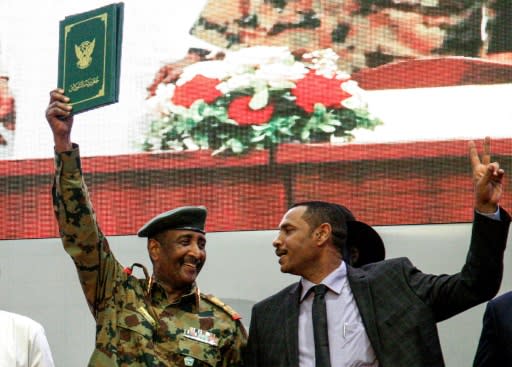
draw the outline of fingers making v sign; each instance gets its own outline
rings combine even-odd
[[[501,169],[498,162],[491,162],[491,153],[490,155],[491,145],[490,138],[486,137],[483,144],[483,155],[479,156],[475,142],[469,141],[469,149],[475,193],[475,209],[480,212],[485,213],[491,213],[496,212],[503,190],[504,169]]]

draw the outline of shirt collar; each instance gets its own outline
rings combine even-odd
[[[346,281],[347,268],[343,260],[339,266],[320,282],[325,285],[333,292],[339,295]],[[302,277],[300,281],[302,287],[300,299],[299,301],[302,302],[308,293],[311,288],[316,285],[316,284]]]

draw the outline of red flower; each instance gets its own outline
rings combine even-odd
[[[325,77],[321,75],[317,75],[314,70],[310,70],[308,74],[297,82],[295,87],[291,92],[296,98],[296,104],[310,114],[314,111],[314,106],[317,102],[322,104],[326,107],[337,108],[342,108],[341,102],[351,96],[350,94],[341,89],[341,84],[347,80],[338,79]]]
[[[263,108],[257,110],[253,110],[249,105],[251,98],[250,96],[242,96],[238,97],[231,101],[228,108],[228,117],[236,121],[240,125],[260,125],[265,123],[269,121],[274,111],[274,105],[268,105]]]
[[[200,75],[196,75],[193,79],[180,86],[176,86],[172,100],[175,105],[180,105],[189,108],[195,100],[201,99],[210,104],[223,94],[215,87],[221,82],[217,79],[213,79]]]

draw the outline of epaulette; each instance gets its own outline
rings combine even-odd
[[[230,315],[233,320],[239,320],[243,317],[230,306],[226,304],[216,297],[210,294],[200,293],[201,297],[205,299],[211,303],[219,307],[223,310],[229,315]]]

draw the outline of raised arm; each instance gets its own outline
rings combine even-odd
[[[50,102],[46,110],[46,118],[52,131],[55,145],[55,151],[59,153],[72,150],[72,145],[70,137],[73,124],[72,107],[69,103],[69,98],[64,95],[64,91],[61,89],[56,89],[50,92]]]
[[[418,296],[431,306],[434,312],[436,321],[441,321],[490,299],[498,292],[501,283],[503,272],[503,257],[507,239],[510,217],[504,208],[499,208],[499,204],[503,191],[504,170],[499,168],[498,162],[491,162],[490,149],[490,140],[487,136],[484,141],[483,153],[480,158],[474,142],[469,142],[469,154],[471,163],[475,202],[474,207],[476,212],[474,216],[470,246],[465,263],[460,272],[456,274],[435,276],[421,273],[414,266],[403,271],[410,277],[410,283],[416,291]]]
[[[55,144],[55,174],[52,192],[54,210],[59,226],[59,232],[66,252],[72,257],[76,267],[84,293],[92,313],[96,318],[96,312],[101,305],[110,295],[116,277],[122,273],[122,268],[116,261],[111,253],[106,239],[99,228],[86,185],[83,178],[78,146],[72,143],[70,138],[73,122],[69,100],[64,94],[62,90],[57,89],[50,92],[50,102],[46,110],[46,118],[51,128]]]

